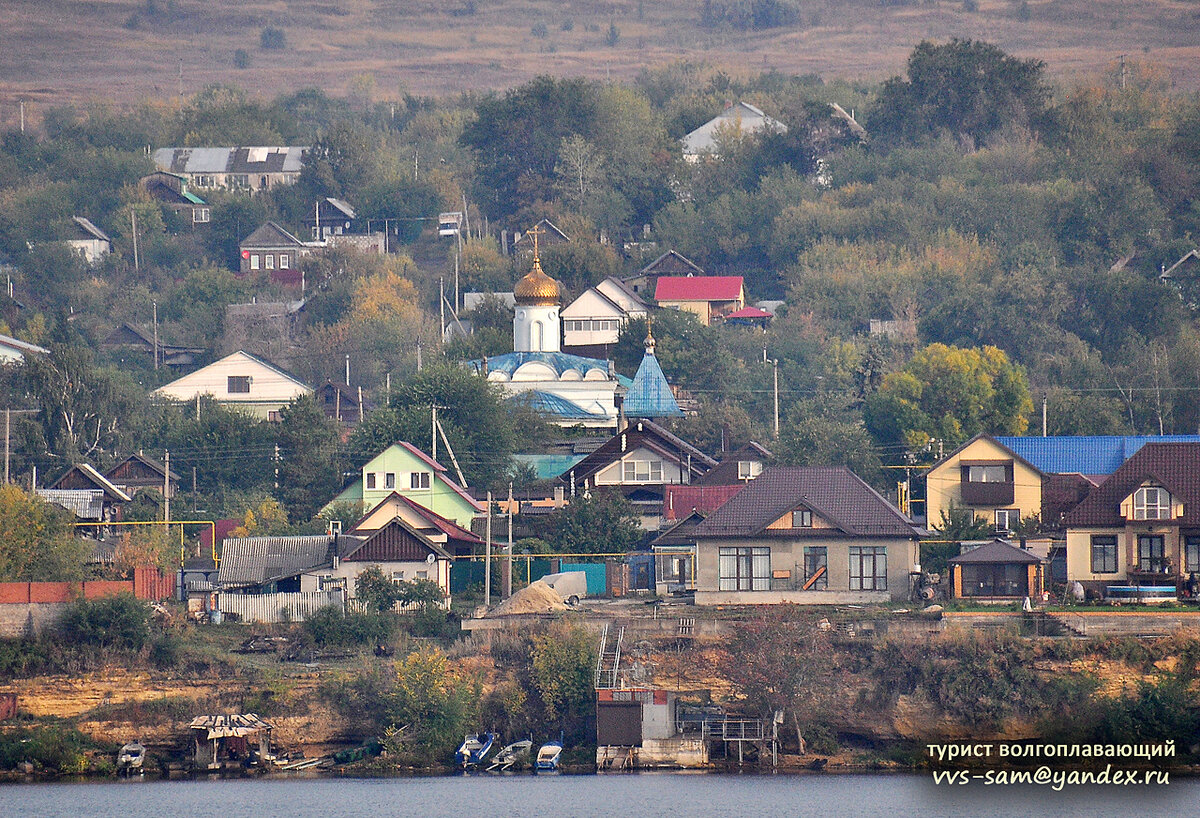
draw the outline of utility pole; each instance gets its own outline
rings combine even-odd
[[[4,470],[4,484],[8,485],[10,481],[10,445],[11,423],[11,409],[6,407],[5,412],[5,447]]]
[[[133,248],[135,268],[135,272],[139,271],[139,261],[137,235],[136,210],[131,208],[130,213]]]
[[[509,484],[507,519],[508,526],[507,537],[507,545],[503,575],[503,598],[507,600],[512,594],[513,540],[513,515],[514,509],[513,486],[511,480]]]
[[[492,543],[492,493],[488,490],[487,498],[486,536],[485,545],[485,608],[490,608],[491,598],[491,565]]]
[[[157,303],[154,299],[152,302],[153,308],[153,347],[154,367],[156,371],[159,367],[159,350],[157,326]]]
[[[436,462],[437,456],[437,404],[432,404],[431,409],[432,416],[431,423],[431,458]]]
[[[780,428],[779,415],[779,391],[778,368],[778,359],[772,359],[773,371],[773,408],[774,430],[774,435],[776,439],[779,437]]]
[[[169,450],[164,450],[164,484],[163,488],[164,502],[164,522],[170,522],[170,459]]]
[[[445,330],[446,326],[445,313],[445,308],[444,279],[439,277],[439,287],[440,333],[440,341],[444,343],[445,337]]]
[[[1047,393],[1043,391],[1042,402],[1042,436],[1047,437],[1047,404],[1048,400]]]
[[[345,377],[346,385],[350,387],[350,358],[349,354],[345,354]]]
[[[279,489],[279,473],[280,451],[279,445],[275,443],[273,459],[274,465],[274,488]]]

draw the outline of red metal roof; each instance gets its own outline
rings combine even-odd
[[[726,320],[733,319],[768,319],[773,317],[770,313],[753,306],[749,306],[731,313],[725,316]]]
[[[700,276],[696,277],[662,277],[658,279],[655,297],[657,301],[723,301],[736,300],[741,297],[744,281],[742,276]]]
[[[745,484],[722,486],[676,485],[664,486],[663,518],[668,521],[683,519],[694,510],[706,515],[723,504],[742,489]]]

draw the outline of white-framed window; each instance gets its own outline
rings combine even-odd
[[[410,489],[429,489],[431,486],[431,472],[412,472],[410,475]]]
[[[290,269],[290,256],[286,253],[282,253],[279,257],[279,269]]]
[[[249,394],[251,390],[251,376],[236,376],[232,375],[227,377],[227,394]]]
[[[250,253],[250,270],[256,270],[260,269],[260,256],[256,253]]]
[[[1018,509],[997,509],[994,513],[994,526],[997,531],[1010,531],[1015,524],[1019,522],[1020,516]]]
[[[770,589],[770,547],[720,547],[719,552],[719,589],[725,591],[765,591]]]
[[[240,189],[248,189],[250,186],[248,174],[230,174],[227,178],[229,187]]]
[[[1169,493],[1166,489],[1155,486],[1143,486],[1135,491],[1134,496],[1133,508],[1135,520],[1158,520],[1169,519],[1171,514],[1171,498]]]
[[[973,465],[968,467],[968,482],[975,483],[998,483],[1007,481],[1007,468],[1002,465]]]
[[[376,489],[376,473],[366,473],[366,489]]]
[[[792,512],[792,528],[812,528],[812,512],[808,509],[797,509]]]
[[[1092,573],[1116,573],[1118,569],[1118,552],[1117,537],[1113,535],[1092,535],[1091,540],[1091,567]]]
[[[405,581],[405,572],[402,570],[398,571],[393,571],[391,578],[394,583],[397,583]]]
[[[416,572],[416,579],[428,579],[428,571],[424,570],[420,570]]]
[[[275,258],[273,254],[267,253],[264,258],[265,264],[265,269],[269,270],[274,269]]]
[[[887,561],[886,546],[849,546],[849,578],[850,590],[866,590],[887,591]]]
[[[738,480],[751,480],[758,476],[762,470],[762,463],[755,461],[738,461]]]
[[[206,223],[210,222],[211,216],[210,208],[204,207],[206,208],[197,208],[193,209],[194,223]]]
[[[623,462],[623,483],[661,483],[663,479],[663,466],[662,461],[627,460]]]
[[[385,488],[392,489],[396,487],[396,477],[395,473],[385,473]]]
[[[193,177],[193,183],[198,187],[215,187],[215,179],[213,175],[207,174],[199,174]]]

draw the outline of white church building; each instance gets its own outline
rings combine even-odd
[[[516,400],[523,400],[561,426],[581,425],[594,428],[615,428],[618,420],[617,395],[633,382],[616,374],[611,361],[564,353],[561,349],[562,330],[560,284],[542,270],[534,231],[530,231],[535,241],[532,269],[514,286],[515,308],[513,328],[514,352],[471,361],[467,365],[501,386]]]

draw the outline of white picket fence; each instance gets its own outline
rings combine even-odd
[[[243,622],[278,623],[288,621],[302,621],[319,609],[331,605],[344,606],[343,592],[339,590],[326,591],[264,594],[239,594],[223,592],[219,594],[218,606],[223,616],[233,615]]]

